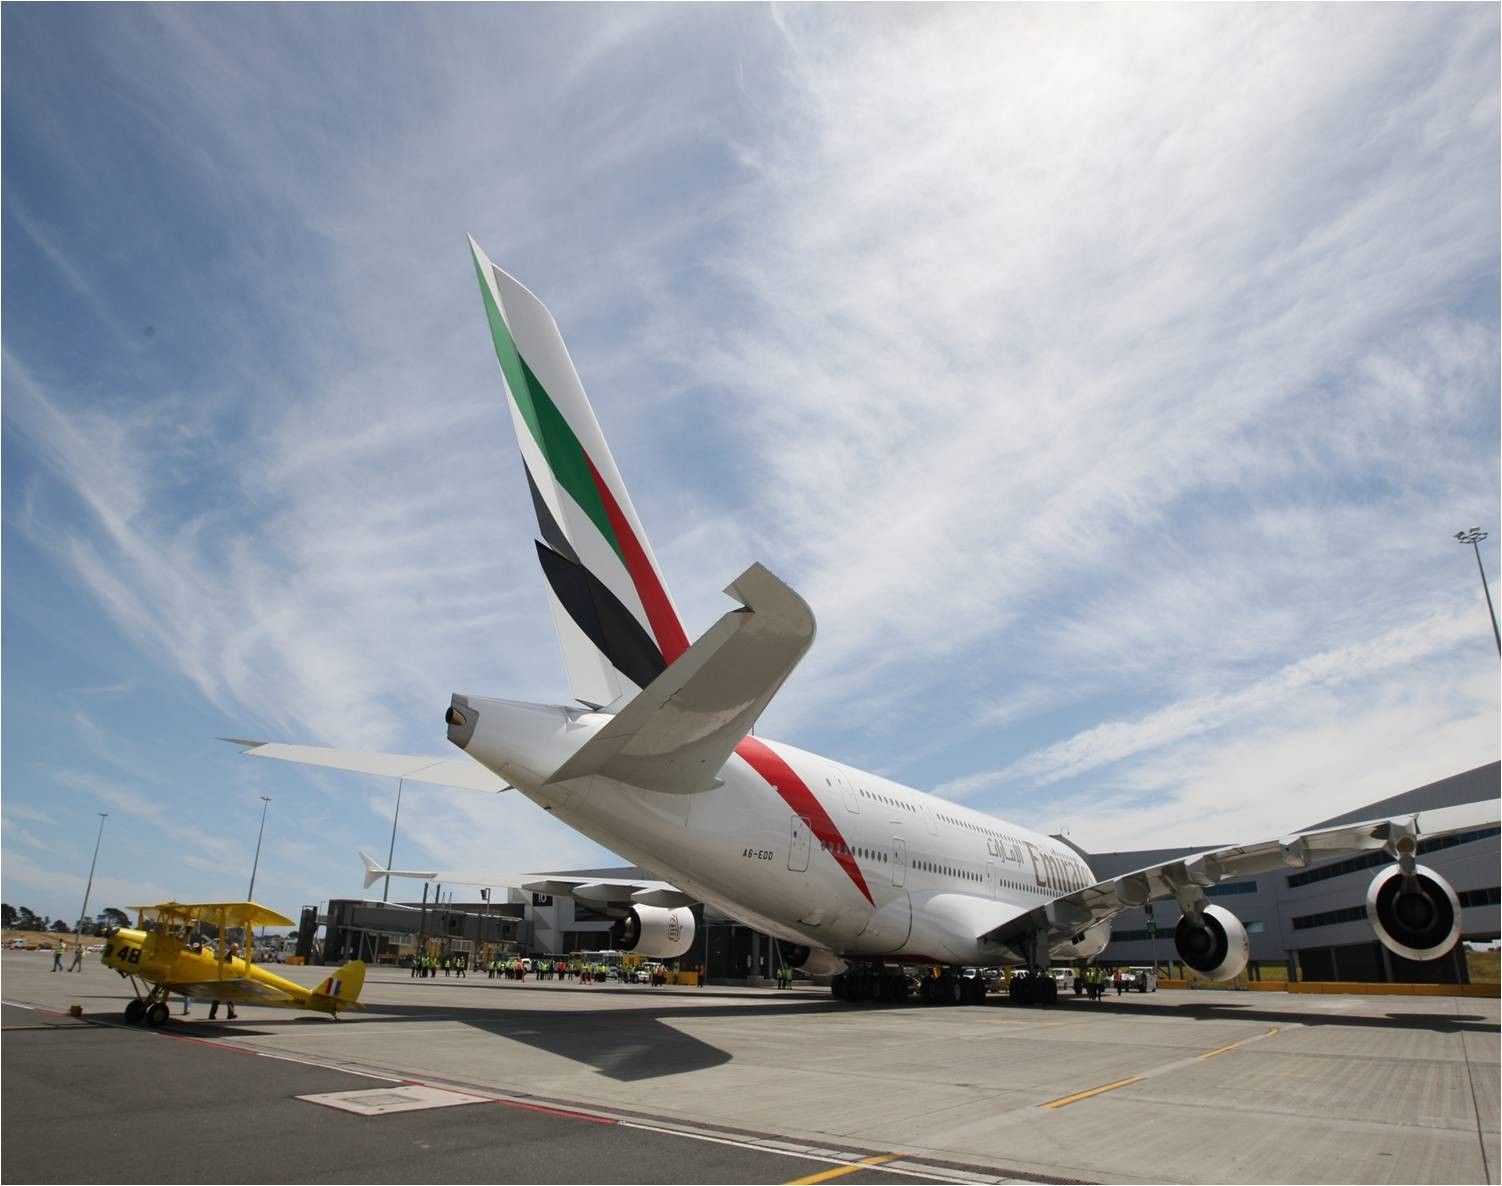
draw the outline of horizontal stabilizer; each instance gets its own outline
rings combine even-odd
[[[365,869],[365,887],[369,887],[382,877],[388,876],[484,887],[503,887],[525,893],[573,898],[593,907],[624,908],[639,905],[673,908],[694,904],[701,900],[666,882],[642,878],[601,878],[592,876],[528,872],[516,873],[470,873],[458,871],[410,871],[388,870],[362,851],[360,856]]]
[[[424,783],[485,792],[500,792],[511,788],[504,780],[470,758],[446,759],[375,752],[363,752],[311,746],[228,738],[219,738],[229,743],[243,747],[246,755],[401,779],[405,781]]]
[[[812,644],[816,620],[804,599],[761,564],[753,564],[725,590],[744,607],[728,613],[623,708],[549,778],[552,784],[597,774],[649,790],[671,793],[698,793],[719,786],[718,772]]]

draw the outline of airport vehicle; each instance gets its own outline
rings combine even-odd
[[[1158,977],[1155,969],[1144,967],[1134,967],[1126,970],[1126,975],[1130,976],[1129,987],[1141,993],[1156,992],[1158,985]]]
[[[739,605],[691,642],[554,320],[537,297],[490,261],[471,238],[473,260],[538,523],[537,553],[575,704],[541,704],[455,693],[443,715],[457,759],[362,753],[291,744],[240,741],[246,754],[491,792],[515,790],[604,847],[666,878],[630,880],[531,874],[388,871],[366,856],[367,886],[382,876],[410,876],[568,895],[615,918],[617,946],[660,960],[684,955],[695,940],[691,903],[702,902],[781,941],[783,959],[810,972],[835,973],[831,989],[842,1000],[903,999],[912,989],[899,964],[930,963],[950,968],[934,1000],[968,999],[958,967],[1016,965],[1040,971],[1013,981],[1013,996],[1046,1004],[1057,996],[1051,960],[1092,959],[1109,943],[1111,917],[1159,898],[1174,898],[1182,910],[1174,941],[1182,961],[1214,981],[1236,977],[1250,958],[1247,931],[1231,911],[1207,900],[1204,890],[1223,880],[1349,853],[1383,849],[1396,859],[1372,882],[1367,909],[1376,934],[1390,949],[1413,959],[1437,958],[1457,942],[1462,914],[1454,889],[1414,860],[1420,838],[1496,823],[1496,801],[1320,829],[1199,853],[1097,882],[1081,852],[1056,839],[751,732],[752,726],[814,641],[815,614],[795,591],[759,563],[743,571],[725,590]],[[473,515],[482,534],[485,510],[456,493],[453,512]]]
[[[104,964],[129,979],[136,994],[123,1011],[127,1022],[163,1026],[171,1016],[167,998],[173,994],[229,1002],[302,1009],[326,1013],[337,1020],[338,1011],[362,1008],[357,999],[364,983],[365,965],[359,960],[347,964],[311,990],[268,971],[235,954],[224,938],[235,928],[249,936],[254,926],[290,925],[282,915],[253,902],[182,903],[172,901],[129,908],[137,912],[137,927],[110,930],[101,958]],[[201,924],[211,925],[220,939],[221,951],[197,938]],[[143,993],[138,979],[149,986]]]

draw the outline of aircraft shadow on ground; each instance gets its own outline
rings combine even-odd
[[[323,1016],[292,1012],[281,1018],[228,1023],[222,1018],[210,1021],[199,1004],[186,1018],[174,1012],[171,1029],[191,1038],[274,1036],[293,1027],[340,1025],[397,1025],[437,1021],[458,1022],[479,1031],[593,1068],[597,1073],[619,1082],[638,1082],[720,1066],[733,1061],[731,1053],[691,1035],[670,1023],[743,1017],[751,1006],[755,1017],[833,1013],[844,1017],[877,1011],[920,1009],[915,1005],[848,1005],[802,992],[782,1001],[748,1000],[744,993],[716,993],[711,988],[694,992],[694,1005],[684,1008],[681,993],[654,999],[650,991],[620,987],[589,990],[617,1007],[561,1010],[494,1008],[469,1003],[476,996],[464,989],[486,990],[487,982],[478,979],[472,986],[459,981],[448,986],[466,997],[464,1006],[448,1007],[440,1003],[382,1004],[348,1015],[338,1024]],[[1014,1007],[995,997],[982,1009],[1002,1009],[1019,1020],[1106,1015],[1254,1022],[1274,1025],[1331,1026],[1496,1034],[1499,1024],[1479,1014],[1396,1013],[1356,1016],[1273,1008],[1260,1001],[1195,1001],[1166,1006],[1110,997],[1098,1002],[1070,999],[1053,1008]],[[974,1007],[953,1010],[956,1018],[974,1013]],[[619,1008],[621,997],[630,997],[636,1007]],[[530,986],[512,985],[501,991],[527,991]],[[710,997],[725,1003],[698,1004]],[[535,991],[558,991],[541,985]]]
[[[1166,1016],[1199,1020],[1232,1020],[1312,1027],[1334,1026],[1363,1028],[1418,1029],[1445,1033],[1466,1032],[1498,1033],[1499,1022],[1478,1014],[1462,1013],[1455,1014],[1394,1012],[1370,1015],[1346,1015],[1275,1008],[1257,1000],[1188,1002],[1165,1007],[1133,1002],[1130,996],[1103,999],[1098,1003],[1079,999],[1069,1002],[1070,1010],[1130,1014],[1140,1017]]]
[[[745,1016],[747,1003],[743,995],[717,994],[736,1003],[674,1008],[666,1000],[655,1006],[649,997],[639,996],[642,1008],[578,1009],[556,1012],[468,1006],[450,1009],[440,1004],[383,1004],[350,1014],[336,1024],[326,1017],[302,1014],[275,1019],[258,1018],[253,1022],[175,1015],[170,1024],[179,1035],[204,1038],[268,1036],[306,1025],[383,1025],[449,1021],[594,1068],[600,1074],[620,1082],[639,1082],[723,1065],[733,1060],[731,1053],[683,1032],[667,1022]],[[802,1003],[758,1004],[756,1016],[824,1011],[833,1003],[804,997]],[[694,1000],[711,994],[707,989]]]

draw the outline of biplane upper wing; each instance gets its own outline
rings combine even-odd
[[[169,901],[150,905],[138,905],[127,908],[139,913],[143,918],[156,918],[166,920],[184,920],[195,919],[216,920],[222,912],[227,927],[294,926],[294,921],[266,907],[252,901],[226,902],[185,902]]]

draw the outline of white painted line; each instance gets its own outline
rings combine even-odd
[[[260,1050],[250,1047],[238,1047],[254,1053],[260,1057],[323,1069],[337,1070],[342,1073],[389,1083],[403,1083],[407,1080],[400,1077],[359,1070],[353,1070],[333,1062],[312,1058]]]
[[[395,1088],[304,1095],[295,1098],[361,1115],[376,1116],[399,1112],[409,1112],[478,1103],[492,1102],[489,1098],[419,1086],[403,1086]]]
[[[897,1170],[890,1169],[885,1165],[872,1165],[850,1160],[851,1154],[840,1154],[831,1150],[827,1154],[801,1153],[751,1141],[735,1139],[632,1121],[618,1121],[620,1126],[745,1149],[750,1151],[763,1152],[830,1165],[847,1165],[855,1169],[887,1173],[899,1173],[938,1182],[955,1182],[960,1180],[930,1170],[918,1170],[909,1165]]]

